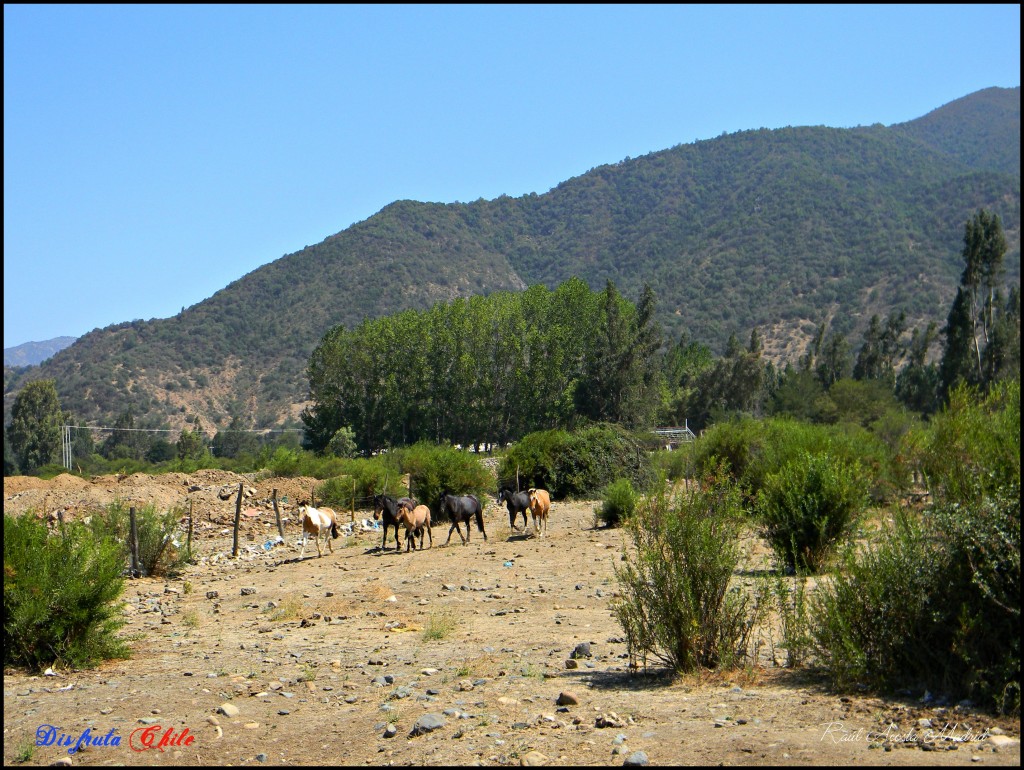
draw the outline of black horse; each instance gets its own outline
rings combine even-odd
[[[484,527],[482,506],[478,498],[472,495],[458,496],[450,495],[444,490],[439,497],[440,512],[448,515],[452,523],[445,545],[449,542],[453,531],[457,531],[464,545],[468,543],[470,538],[470,519],[475,516],[478,528],[487,542],[487,537]],[[460,526],[460,522],[466,524],[467,534],[463,537]]]
[[[396,545],[396,550],[400,550],[399,535],[399,523],[397,517],[398,507],[403,504],[412,509],[418,504],[410,498],[396,499],[386,495],[374,495],[373,501],[374,507],[374,520],[382,520],[383,536],[381,551],[386,550],[388,526],[394,527],[394,534]]]
[[[528,522],[528,514],[530,503],[529,493],[525,492],[513,492],[509,487],[503,487],[499,492],[497,497],[498,503],[505,502],[508,509],[510,524],[513,530],[517,530],[515,523],[517,514],[521,513],[523,517],[524,523],[523,530],[526,530]]]

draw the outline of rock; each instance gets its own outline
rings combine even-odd
[[[229,717],[237,717],[240,712],[237,706],[230,703],[223,703],[218,708],[219,712]]]
[[[434,713],[427,713],[420,717],[415,724],[410,732],[410,737],[422,735],[446,726],[446,721],[442,715]]]
[[[649,764],[649,759],[645,752],[641,751],[635,751],[627,757],[623,763],[624,766],[643,766]]]
[[[256,587],[242,587],[240,591],[240,595],[245,596],[252,595],[256,593]]]
[[[578,705],[579,701],[578,697],[572,691],[562,691],[556,700],[556,704],[561,706],[574,705]]]
[[[564,664],[566,669],[577,669],[578,665],[577,661],[573,659],[567,659]]]
[[[382,737],[389,739],[394,737],[398,733],[397,727],[393,724],[388,724],[385,729]]]
[[[207,591],[206,595],[207,599],[217,599],[219,596],[219,592],[215,590],[210,590],[212,591]]]
[[[255,758],[257,761],[262,762],[266,762],[268,759],[268,755],[265,753],[260,752],[262,753],[257,754]]]
[[[61,757],[52,763],[52,766],[72,766],[72,761],[70,757]]]
[[[1015,745],[1020,743],[1020,740],[1004,735],[991,735],[991,733],[986,742],[994,748],[999,749]]]
[[[220,724],[218,719],[215,715],[210,715],[206,717],[206,721],[212,726],[216,727]]]
[[[577,659],[585,657],[592,657],[590,642],[583,642],[576,645],[576,646],[571,654],[571,659]]]
[[[597,717],[595,721],[595,727],[600,728],[622,728],[626,726],[614,711],[607,714],[603,714]]]
[[[542,766],[547,764],[549,760],[547,756],[538,751],[531,751],[520,758],[520,766]]]

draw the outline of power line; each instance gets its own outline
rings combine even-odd
[[[177,433],[181,431],[174,429],[148,429],[93,426],[65,425],[65,428],[85,429],[97,431],[123,431],[146,432],[160,432]],[[258,433],[263,434],[268,433],[291,432],[304,432],[304,429],[294,428],[296,429],[219,429],[215,432],[224,433],[235,432]]]

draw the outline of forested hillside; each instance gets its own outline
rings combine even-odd
[[[851,128],[797,127],[743,131],[595,168],[542,194],[445,204],[397,201],[363,222],[259,268],[173,318],[129,322],[91,332],[44,364],[5,378],[5,421],[14,393],[30,379],[55,378],[62,405],[80,420],[107,425],[130,410],[138,426],[178,428],[197,415],[208,429],[226,425],[235,416],[247,427],[295,425],[308,393],[306,373],[310,354],[327,331],[408,309],[426,309],[436,302],[542,284],[552,289],[575,275],[597,290],[610,278],[624,296],[636,300],[645,282],[655,290],[658,320],[670,341],[683,332],[721,352],[731,333],[744,338],[757,328],[769,358],[796,360],[822,321],[857,345],[872,315],[904,310],[910,327],[944,321],[961,272],[964,223],[981,207],[1000,216],[1009,246],[1006,261],[1007,282],[1020,284],[1020,89],[985,89],[902,125]]]

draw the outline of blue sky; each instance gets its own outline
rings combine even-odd
[[[164,318],[203,300],[252,270],[343,230],[398,199],[451,202],[540,193],[600,165],[739,130],[804,125],[849,126],[906,122],[976,90],[1020,85],[1020,5],[815,6],[573,5],[96,6],[4,5],[4,348],[138,319]]]

